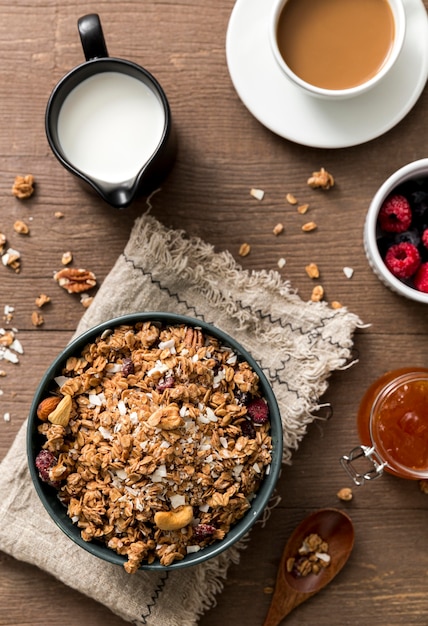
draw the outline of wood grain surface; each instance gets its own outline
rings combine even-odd
[[[318,263],[326,301],[338,300],[368,324],[355,335],[357,365],[332,375],[324,400],[334,407],[330,420],[316,419],[277,485],[281,500],[264,527],[256,526],[239,565],[232,566],[216,606],[200,618],[200,626],[261,625],[268,607],[282,548],[295,525],[309,512],[329,505],[346,509],[355,523],[356,543],[349,563],[329,587],[294,611],[286,622],[292,625],[342,626],[347,625],[407,626],[428,624],[428,497],[420,492],[417,483],[388,476],[355,490],[350,503],[339,503],[335,493],[351,482],[339,464],[339,457],[358,444],[355,418],[361,396],[372,381],[387,370],[404,365],[427,365],[427,307],[401,298],[384,287],[370,269],[361,243],[366,212],[376,188],[396,169],[413,160],[428,156],[428,93],[426,88],[409,114],[384,136],[356,147],[333,150],[302,147],[273,134],[250,115],[233,88],[226,64],[225,35],[234,0],[167,0],[78,2],[51,0],[0,2],[0,228],[23,258],[20,274],[0,266],[0,308],[14,306],[13,323],[25,352],[18,365],[0,362],[7,375],[0,379],[0,459],[4,457],[28,411],[33,393],[46,367],[69,340],[84,310],[79,300],[60,289],[52,279],[65,251],[73,252],[73,265],[94,271],[100,285],[124,247],[135,218],[145,210],[145,197],[119,213],[88,192],[57,163],[48,146],[44,130],[45,107],[53,85],[70,69],[84,60],[76,25],[79,16],[96,11],[101,17],[110,55],[129,59],[146,67],[157,77],[168,95],[179,138],[179,154],[173,171],[153,201],[152,213],[165,224],[204,238],[219,250],[229,250],[245,269],[276,269],[279,257],[287,259],[281,273],[306,301],[314,284],[304,270],[309,261]],[[100,604],[69,589],[45,573],[0,553],[0,625],[124,626],[124,622]],[[19,201],[10,194],[15,175],[31,174],[36,178],[36,192],[29,200]],[[307,187],[307,177],[323,165],[335,176],[336,186],[327,193]],[[30,320],[38,294],[49,293],[53,302],[43,309],[44,324],[36,328]],[[284,200],[288,191],[311,208],[303,217]],[[30,224],[30,236],[17,235],[12,226],[18,218]],[[263,188],[266,194],[261,203],[250,196],[251,187]],[[310,219],[318,224],[316,231],[303,233],[300,226]],[[241,259],[237,252],[244,241],[251,245],[250,255]],[[275,237],[271,231],[278,222],[284,223],[284,233]],[[344,266],[355,269],[352,279],[344,277]],[[55,217],[56,210],[65,214],[61,220]]]

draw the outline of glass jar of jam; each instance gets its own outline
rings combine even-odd
[[[365,393],[359,407],[357,423],[361,445],[353,449],[350,454],[341,458],[341,462],[356,484],[360,485],[367,480],[371,480],[381,476],[384,470],[405,479],[428,479],[428,369],[415,367],[398,369],[387,373],[373,383]]]

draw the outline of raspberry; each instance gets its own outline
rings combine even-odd
[[[422,236],[422,242],[424,246],[424,247],[428,249],[428,228],[427,228],[423,231]]]
[[[47,450],[41,450],[38,454],[35,460],[35,464],[37,469],[38,469],[40,478],[45,482],[51,483],[49,474],[49,470],[56,465],[57,461],[55,455],[51,452]]]
[[[414,285],[416,289],[424,293],[428,293],[428,263],[423,263],[418,270],[414,278]]]
[[[395,194],[385,200],[379,212],[378,220],[381,228],[384,232],[396,232],[394,233],[404,232],[409,229],[412,219],[412,214],[410,205],[407,199],[403,195]]]
[[[255,424],[263,424],[267,422],[269,418],[269,409],[267,403],[262,399],[255,399],[248,404],[247,408],[247,412],[250,417]]]
[[[394,276],[403,279],[411,277],[419,268],[421,261],[420,255],[416,247],[410,243],[400,243],[390,247],[385,257],[385,265]]]

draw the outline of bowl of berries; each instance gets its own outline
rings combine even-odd
[[[367,257],[372,269],[382,282],[393,291],[412,300],[428,304],[428,157],[405,165],[389,177],[381,186],[371,202],[366,219],[364,233],[364,244]]]
[[[213,325],[184,316],[161,312],[126,314],[89,330],[70,343],[53,362],[44,375],[35,394],[28,419],[27,452],[30,473],[37,493],[51,518],[74,543],[99,558],[121,566],[131,575],[142,569],[174,569],[194,565],[216,556],[246,534],[265,509],[278,479],[282,461],[282,425],[278,406],[270,384],[255,359],[235,340]]]

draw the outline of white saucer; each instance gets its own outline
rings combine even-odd
[[[377,137],[389,130],[405,117],[422,93],[428,77],[428,19],[426,10],[421,0],[403,0],[407,19],[406,35],[402,51],[396,65],[379,85],[363,95],[343,101],[328,101],[306,94],[296,86],[282,73],[273,56],[268,37],[268,22],[274,0],[237,0],[230,17],[226,40],[226,53],[229,72],[236,91],[246,107],[262,124],[278,135],[302,145],[321,148],[340,148],[361,144]]]

